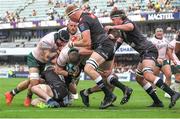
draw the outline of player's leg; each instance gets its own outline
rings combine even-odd
[[[127,103],[130,98],[131,95],[133,91],[132,89],[122,83],[118,80],[118,75],[117,77],[113,71],[114,60],[112,61],[107,61],[100,66],[101,69],[103,70],[102,73],[103,74],[105,75],[105,80],[106,78],[107,82],[110,86],[112,85],[120,89],[121,91],[122,89],[123,94],[124,94],[122,99],[121,100],[120,104],[124,104]]]
[[[12,90],[5,93],[6,104],[9,105],[10,105],[12,101],[14,96],[20,92],[28,88],[28,86],[30,82],[29,80],[25,80],[21,82],[20,82],[15,89]]]
[[[45,101],[49,107],[59,107],[59,103],[57,103],[57,102],[53,100],[54,95],[52,90],[49,85],[41,84],[37,84],[39,85],[36,85],[32,87],[31,86],[31,91],[41,98],[45,100]]]
[[[84,69],[85,73],[87,73],[91,78],[92,79],[96,81],[96,83],[99,87],[100,88],[101,88],[105,95],[105,97],[102,103],[101,104],[100,108],[102,109],[106,108],[112,104],[112,102],[114,102],[116,98],[109,90],[105,84],[104,83],[102,77],[96,70],[99,66],[100,65],[105,62],[104,56],[103,58],[100,54],[96,53],[98,52],[93,52],[89,59],[86,62],[85,68]]]
[[[29,77],[30,83],[28,87],[27,97],[25,98],[24,102],[24,106],[28,106],[26,107],[30,106],[31,101],[32,97],[31,87],[35,85],[39,84],[40,75],[38,74],[44,70],[45,64],[40,62],[41,61],[36,60],[34,56],[33,56],[31,52],[27,57],[27,64],[29,68]]]
[[[78,99],[77,87],[76,82],[74,79],[69,85],[68,90],[69,88],[69,93],[71,94],[69,94],[71,102],[75,99]]]
[[[180,92],[180,65],[179,65],[174,66],[173,64],[172,68],[172,72],[175,76],[175,82],[170,86],[174,91],[179,92]]]
[[[31,105],[35,107],[44,108],[49,107],[46,105],[46,101],[44,99],[40,98],[36,98],[31,101]]]
[[[105,80],[104,81],[107,85],[109,89],[109,90],[113,91],[114,87],[115,86],[119,88],[123,91],[124,95],[121,101],[121,104],[125,104],[129,99],[132,93],[132,89],[130,88],[129,88],[120,82],[118,81],[118,77],[114,74],[112,72],[113,65],[113,61],[106,61],[106,63],[103,63],[98,70],[98,71]],[[84,105],[88,107],[89,105],[89,95],[95,92],[101,91],[101,89],[100,89],[96,86],[92,87],[94,88],[90,88],[82,90],[80,92],[81,97],[84,104]]]
[[[32,97],[33,93],[32,95],[31,88],[33,86],[39,84],[39,77],[40,79],[39,73],[39,69],[35,67],[31,67],[30,69],[29,67],[29,78],[30,82],[28,86],[28,89],[27,96],[24,101],[24,106],[28,107],[29,106],[30,106],[31,101]]]
[[[172,75],[171,71],[171,67],[168,61],[166,59],[164,62],[163,60],[163,65],[161,69],[161,70],[164,74],[166,78],[165,81],[165,82],[169,87],[171,84],[171,75]]]
[[[98,85],[95,85],[94,87],[86,89],[81,90],[80,93],[81,98],[83,103],[86,107],[89,107],[90,106],[89,101],[89,95],[96,92],[102,91],[101,88],[98,87]]]
[[[152,84],[148,82],[144,79],[143,74],[141,71],[137,70],[136,75],[136,80],[138,83],[138,84],[142,86],[142,87],[151,98],[152,98],[153,102],[150,106],[147,107],[163,107],[164,106],[162,102],[160,100],[156,94],[156,90],[153,88]]]
[[[167,61],[169,60],[164,60],[163,63],[161,70],[165,76],[166,77],[165,82],[169,87],[171,84],[171,75],[172,75],[171,71],[171,67],[169,62]],[[164,97],[169,98],[170,98],[170,95],[166,93],[165,92]]]
[[[153,83],[158,87],[160,88],[171,96],[171,103],[169,104],[169,108],[171,108],[175,105],[176,101],[180,98],[180,94],[176,92],[173,91],[167,84],[163,82],[163,80],[153,74],[153,69],[155,66],[155,62],[153,60],[146,58],[147,59],[143,59],[142,64],[142,69],[143,67],[142,71],[145,79]]]

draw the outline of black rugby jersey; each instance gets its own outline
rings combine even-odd
[[[41,79],[42,78],[45,80],[46,84],[47,84],[52,87],[58,87],[62,86],[62,83],[65,87],[64,78],[65,77],[61,77],[56,74],[53,69],[48,69],[50,70],[43,71],[41,75]]]
[[[124,39],[124,43],[125,42],[138,52],[141,54],[142,53],[144,52],[142,51],[149,50],[152,48],[156,48],[155,47],[152,43],[153,42],[148,41],[144,35],[143,37],[143,35],[139,30],[135,23],[128,19],[126,19],[123,23],[123,24],[132,23],[134,25],[134,29],[131,31],[120,31],[123,39]]]
[[[81,18],[80,16],[79,24],[78,26],[81,32],[88,30],[90,30],[91,40],[91,45],[92,49],[95,49],[99,46],[97,45],[101,43],[105,40],[108,39],[108,36],[104,29],[102,25],[99,21],[97,17],[93,14],[89,13],[85,12],[87,13],[82,13]]]

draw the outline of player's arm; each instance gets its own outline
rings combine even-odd
[[[39,43],[39,47],[42,51],[41,55],[45,61],[49,62],[50,61],[59,55],[58,54],[57,49],[54,49],[56,48],[52,47],[50,43],[43,41]]]
[[[64,75],[62,76],[67,77],[71,75],[67,70],[66,72],[66,68],[65,68],[68,62],[67,61],[66,55],[65,55],[62,53],[64,52],[60,53],[59,57],[57,59],[54,71],[59,75]]]
[[[175,65],[177,64],[177,63],[173,56],[173,52],[174,48],[172,47],[168,47],[167,52],[167,54],[170,60],[172,60]]]
[[[81,22],[79,22],[78,26],[81,33],[81,40],[77,40],[73,42],[74,41],[69,42],[69,46],[71,47],[75,46],[73,47],[90,47],[91,45],[91,35],[89,25],[90,24],[89,21],[81,20]]]
[[[109,29],[113,29],[125,31],[132,31],[134,29],[134,25],[131,23],[125,23],[127,24],[118,25],[110,26],[106,26],[105,28],[108,32]]]
[[[69,44],[70,47],[90,47],[91,43],[91,41],[90,30],[86,30],[82,32],[82,39],[81,40],[77,40],[73,42],[74,41],[70,41]]]
[[[112,41],[116,41],[115,46],[114,47],[116,51],[122,44],[123,42],[123,39],[121,35],[119,30],[115,30],[111,29],[108,31],[108,35],[109,39],[114,40]]]
[[[64,75],[62,76],[68,77],[69,74],[68,73],[65,69],[64,71],[65,67],[59,66],[57,63],[54,70],[58,75]]]
[[[87,55],[91,55],[93,51],[93,50],[90,49],[85,47],[77,47],[78,51],[79,49],[79,54],[83,56]]]
[[[175,50],[176,55],[180,61],[180,41],[176,41],[176,45]]]

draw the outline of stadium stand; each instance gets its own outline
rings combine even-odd
[[[13,16],[26,21],[43,20],[54,20],[58,19],[63,18],[64,14],[64,10],[68,3],[68,1],[64,1],[56,0],[56,2],[52,2],[52,4],[48,4],[48,0],[20,0],[22,1],[16,0],[0,0],[1,4],[0,6],[1,14],[0,12],[1,20],[7,22],[8,22],[12,21],[6,19],[8,15]],[[109,12],[114,8],[123,9],[129,12],[127,13],[129,14],[138,14],[146,12],[165,12],[177,10],[180,6],[180,1],[178,0],[127,0],[107,0],[106,2],[103,0],[91,0],[87,3],[90,11],[95,12],[99,14],[103,14],[105,12]],[[81,4],[80,0],[74,0],[75,5],[76,4]],[[36,11],[36,15],[32,15],[33,10]],[[101,15],[96,15],[99,16],[103,16]]]

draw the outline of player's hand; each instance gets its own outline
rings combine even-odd
[[[113,29],[113,26],[105,26],[104,28],[107,32],[111,29]]]
[[[157,61],[161,66],[163,64],[163,60],[161,59],[157,59]]]
[[[77,41],[78,41],[78,37],[74,35],[73,37],[72,35],[71,41],[74,41],[72,42]]]
[[[69,41],[68,44],[69,49],[70,48],[74,47],[74,42],[73,41]]]
[[[172,62],[175,64],[173,65],[177,65],[177,64],[176,60],[173,59]]]

